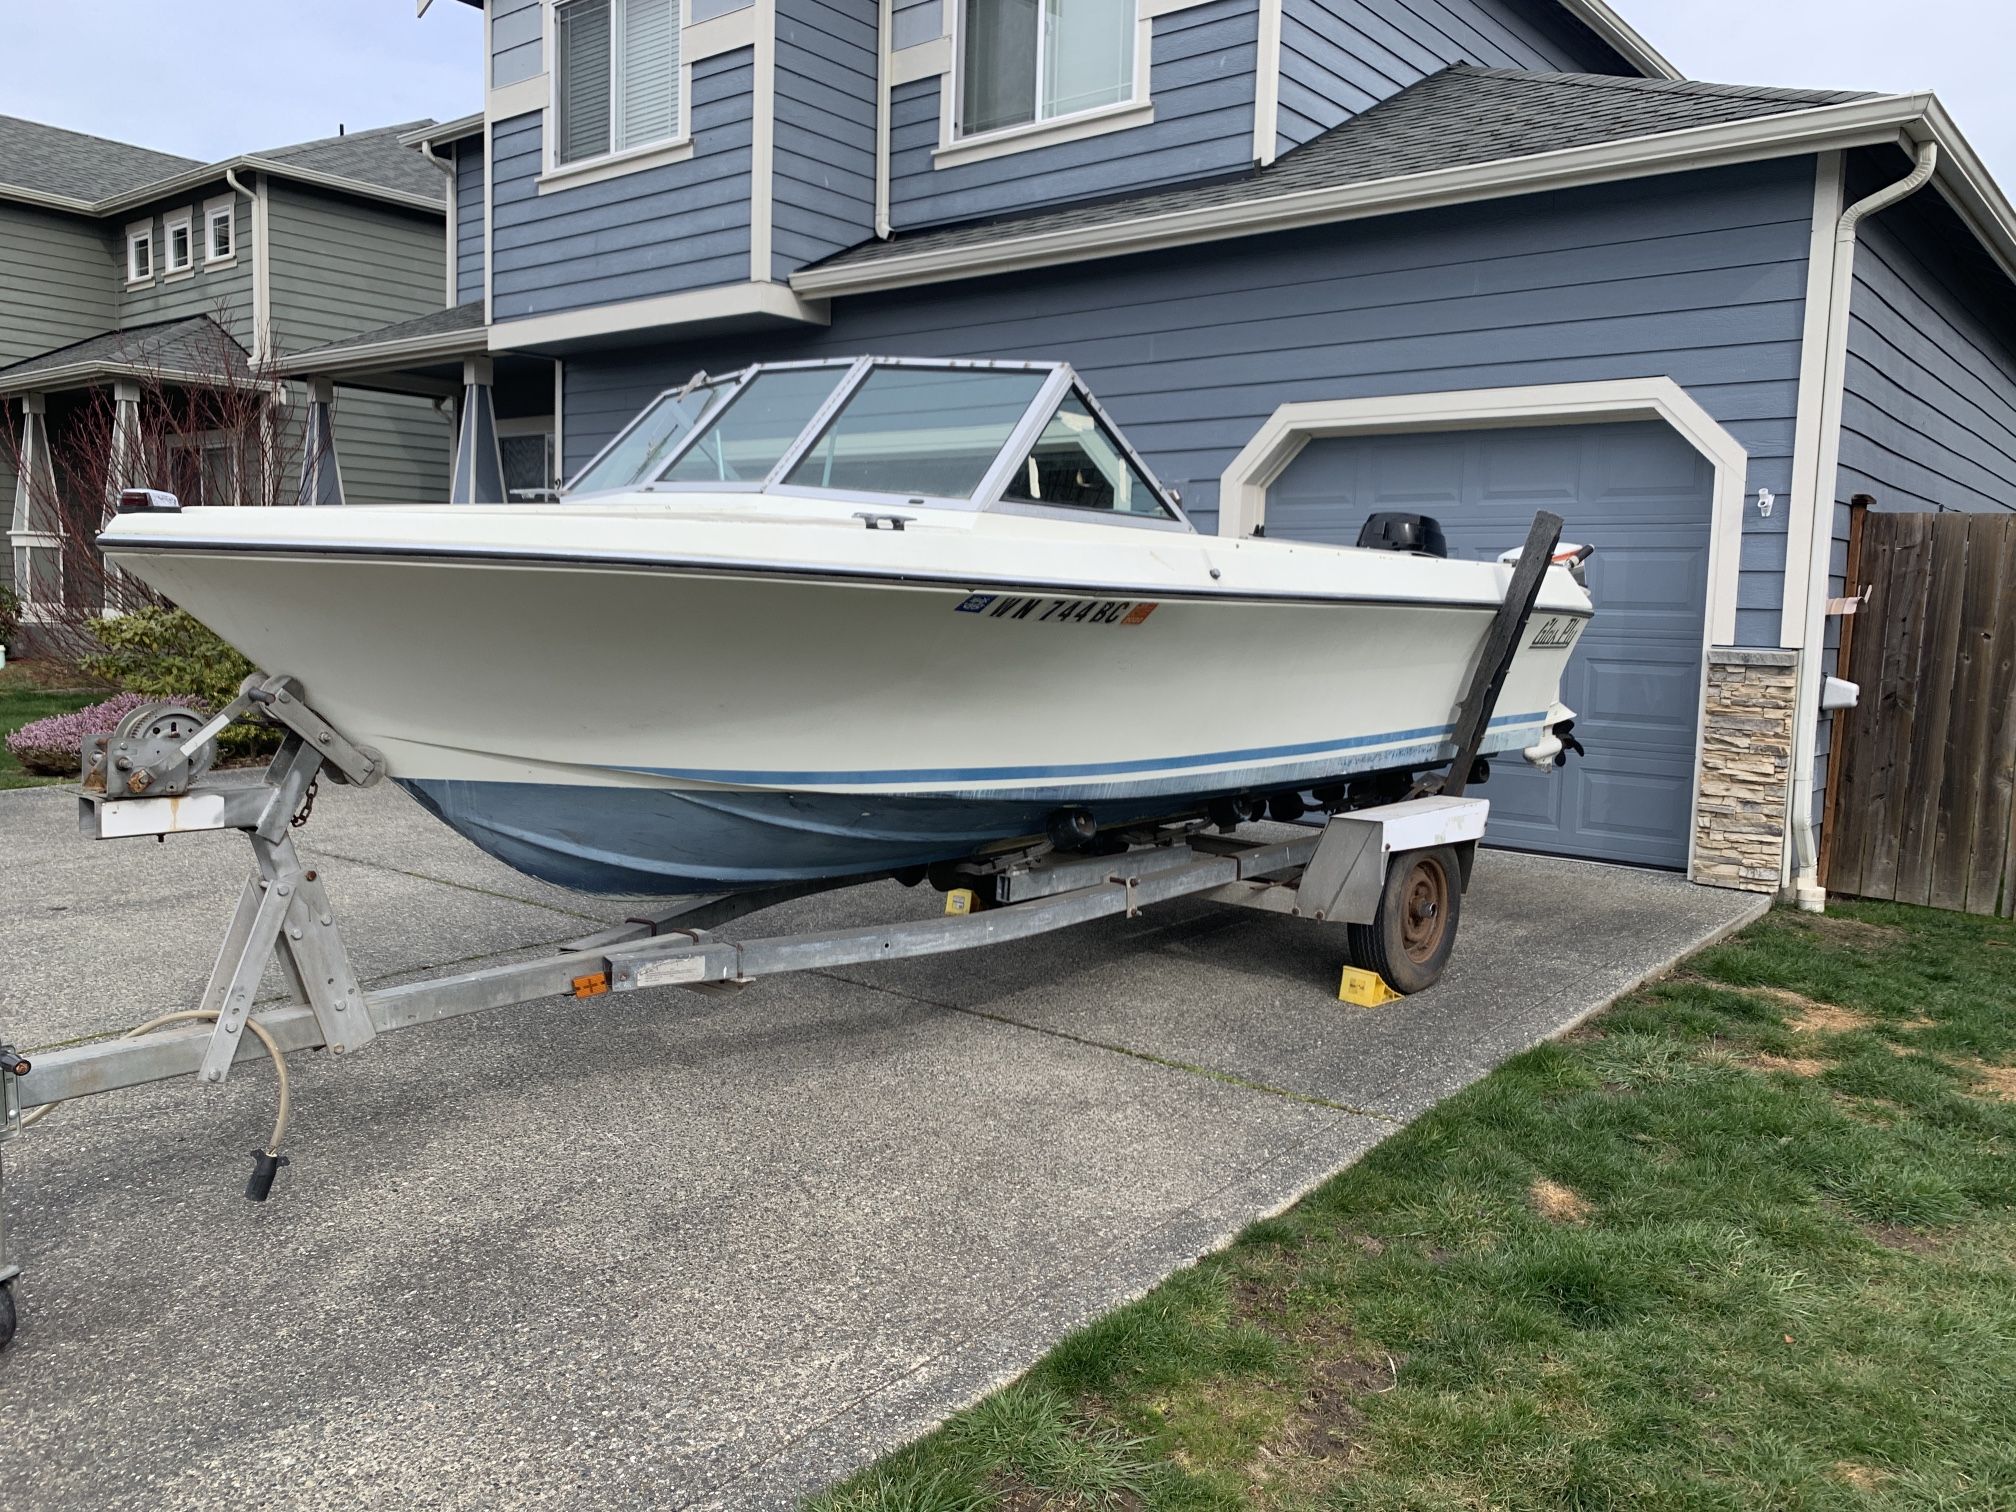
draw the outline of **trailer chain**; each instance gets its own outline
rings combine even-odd
[[[290,828],[297,829],[304,827],[311,819],[319,789],[319,775],[315,780],[311,781],[306,791],[301,808],[290,820]]]

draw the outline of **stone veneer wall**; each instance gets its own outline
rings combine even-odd
[[[1716,649],[1709,652],[1701,777],[1692,878],[1698,883],[1773,894],[1781,887],[1789,818],[1797,676],[1796,651]]]

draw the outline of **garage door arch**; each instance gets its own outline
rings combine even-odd
[[[1589,539],[1614,546],[1591,585],[1610,600],[1609,635],[1593,637],[1571,672],[1569,702],[1581,707],[1606,753],[1563,783],[1527,784],[1515,777],[1501,798],[1506,842],[1604,858],[1676,866],[1691,863],[1698,795],[1706,650],[1734,639],[1737,573],[1748,458],[1744,448],[1669,378],[1283,405],[1223,476],[1220,531],[1241,536],[1266,523],[1270,491],[1278,491],[1276,534],[1345,541],[1372,508],[1418,508],[1443,517],[1456,553],[1489,555],[1516,540],[1533,508],[1544,504],[1587,522]],[[1521,804],[1554,804],[1553,816],[1520,824]]]

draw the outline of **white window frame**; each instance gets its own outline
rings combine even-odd
[[[672,137],[563,164],[558,159],[560,71],[558,49],[558,14],[567,0],[548,0],[543,6],[543,55],[547,62],[547,97],[544,121],[542,170],[536,187],[541,191],[584,184],[690,158],[694,150],[691,135],[692,56],[695,27],[690,14],[691,0],[679,0],[677,22],[679,41],[677,119]],[[616,139],[615,116],[617,96],[612,78],[612,143]],[[612,70],[615,66],[617,42],[612,26]],[[733,16],[754,15],[752,9]]]
[[[206,267],[226,267],[236,262],[238,247],[236,225],[236,195],[226,195],[207,201],[203,208],[203,262]],[[221,255],[215,252],[213,228],[220,219],[229,227],[229,250]]]
[[[195,221],[193,210],[185,209],[164,215],[160,251],[164,258],[162,273],[164,278],[174,278],[193,274],[196,264]],[[185,256],[181,263],[174,262],[175,233],[179,230],[183,236]]]
[[[1145,125],[1155,119],[1151,93],[1153,18],[1177,7],[1151,0],[1135,0],[1133,94],[1129,99],[1080,111],[972,134],[960,134],[958,124],[963,114],[964,52],[967,0],[945,0],[953,14],[946,77],[940,91],[940,143],[934,155],[934,167],[944,168]],[[1040,97],[1040,76],[1045,8],[1039,4],[1037,47]]]
[[[129,223],[125,228],[126,266],[126,282],[129,287],[142,287],[153,283],[159,275],[159,249],[156,238],[154,221],[150,218],[144,221]],[[139,271],[136,251],[142,244],[146,247],[147,267],[144,273]]]

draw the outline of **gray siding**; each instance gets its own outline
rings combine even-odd
[[[481,137],[471,137],[458,142],[455,151],[455,172],[456,304],[465,303],[482,298],[484,279],[484,145]]]
[[[661,387],[702,367],[717,371],[760,356],[856,353],[1062,358],[1075,363],[1158,471],[1206,522],[1214,519],[1221,471],[1281,402],[1665,374],[1682,384],[1751,451],[1749,488],[1790,489],[1814,163],[1803,159],[1547,195],[835,302],[831,328],[762,339],[726,339],[628,357],[571,357],[566,368],[566,449],[571,472]],[[1745,511],[1738,643],[1777,645],[1787,512],[1766,519]]]
[[[279,352],[298,351],[441,309],[445,239],[443,217],[366,204],[274,182],[269,187],[273,340]],[[354,503],[408,502],[446,496],[452,436],[448,423],[425,398],[341,391],[336,422],[336,443],[348,500]]]
[[[116,320],[116,291],[123,275],[115,260],[111,234],[96,223],[20,206],[0,205],[0,365],[10,364],[112,329]],[[11,486],[0,506],[12,510]]]
[[[891,219],[898,229],[978,218],[1236,171],[1251,165],[1258,24],[1256,0],[1217,0],[1155,19],[1150,84],[1156,119],[1146,126],[941,169],[933,166],[933,153],[939,142],[939,93],[951,79],[924,79],[901,86],[891,94]]]
[[[116,245],[116,280],[119,291],[119,325],[126,327],[205,314],[218,320],[238,342],[250,349],[253,344],[253,248],[251,206],[242,197],[233,195],[235,258],[227,265],[212,268],[203,259],[204,203],[230,191],[222,182],[195,196],[152,206],[145,212],[122,215],[108,223]],[[180,275],[159,274],[150,284],[130,288],[125,285],[124,238],[126,225],[151,216],[154,226],[156,268],[166,268],[165,217],[189,210],[197,257],[192,272]]]
[[[491,82],[493,87],[521,82],[539,74],[543,67],[543,20],[541,0],[489,0]]]
[[[694,64],[692,114],[695,155],[686,161],[541,195],[536,184],[543,162],[542,117],[537,113],[495,123],[492,146],[492,316],[498,322],[748,280],[750,273],[750,165],[753,53],[745,48]]]
[[[1460,61],[1482,66],[1569,72],[1630,72],[1619,58],[1585,29],[1559,16],[1553,6],[1502,0],[1283,0],[1277,150],[1285,152],[1428,76]]]
[[[871,238],[874,233],[877,59],[876,54],[877,0],[777,0],[772,276],[781,282],[795,270]]]

